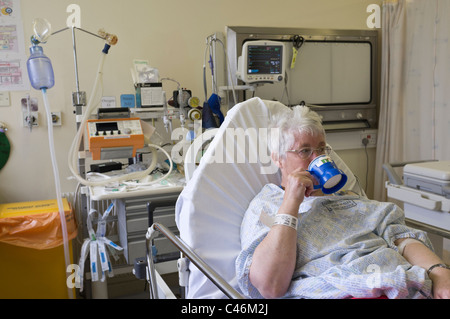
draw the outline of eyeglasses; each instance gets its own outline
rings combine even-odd
[[[305,159],[309,158],[312,154],[313,152],[319,155],[330,155],[332,148],[328,146],[324,146],[315,149],[313,148],[307,147],[297,150],[289,150],[286,152],[290,152],[295,153],[303,159]]]

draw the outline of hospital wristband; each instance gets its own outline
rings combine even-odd
[[[281,225],[290,227],[296,230],[297,230],[298,220],[298,218],[288,214],[276,214],[272,226],[277,225]]]

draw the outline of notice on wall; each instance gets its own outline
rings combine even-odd
[[[24,40],[23,26],[21,17],[20,0],[4,0],[0,2],[0,91],[29,90],[30,86],[27,75],[26,64],[27,56],[25,51]]]

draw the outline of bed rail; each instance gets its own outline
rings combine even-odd
[[[398,175],[395,171],[394,168],[402,167],[408,164],[419,163],[434,161],[437,161],[435,160],[418,160],[416,161],[408,161],[402,162],[388,163],[384,163],[382,166],[386,173],[388,177],[390,183],[397,185],[402,185],[404,180],[400,177]]]
[[[150,294],[151,298],[158,299],[158,291],[156,285],[156,279],[155,268],[152,256],[152,240],[157,236],[158,232],[165,236],[169,240],[181,251],[186,258],[187,258],[230,299],[244,299],[244,297],[239,293],[215,271],[208,265],[181,239],[163,225],[159,223],[153,223],[151,227],[148,228],[146,236],[147,264],[147,274],[150,281]]]

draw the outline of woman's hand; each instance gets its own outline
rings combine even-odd
[[[430,273],[430,278],[433,283],[433,299],[450,299],[450,269],[435,267]]]
[[[432,265],[439,264],[443,264],[443,261],[432,251],[422,243],[417,241],[413,243],[406,245],[403,251],[403,257],[410,263],[421,267],[428,270]],[[429,278],[431,279],[433,284],[432,289],[433,297],[436,299],[450,299],[450,270],[440,267],[435,267],[429,274]],[[398,247],[402,241],[407,240],[404,238],[396,239],[395,243]]]
[[[285,188],[285,192],[283,204],[286,202],[290,209],[292,204],[294,211],[297,211],[299,206],[303,201],[305,197],[311,196],[311,194],[315,191],[314,186],[315,179],[309,172],[301,168],[298,168],[290,173],[286,179]],[[296,205],[297,209],[294,209]]]

